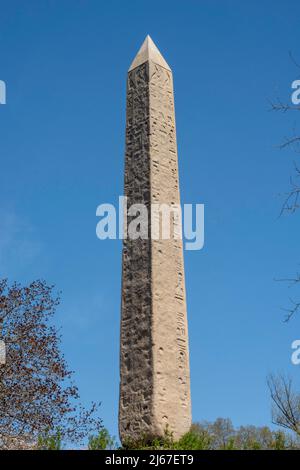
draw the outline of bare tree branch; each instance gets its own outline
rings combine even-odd
[[[281,375],[278,376],[270,375],[267,381],[273,405],[272,406],[272,419],[273,423],[290,430],[294,432],[299,436],[300,434],[300,393],[295,393],[292,389],[292,380]]]

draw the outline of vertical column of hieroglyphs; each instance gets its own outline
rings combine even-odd
[[[191,419],[189,356],[183,254],[182,239],[175,239],[171,230],[171,239],[162,239],[162,232],[159,239],[151,241],[152,275],[152,298],[153,320],[152,326],[153,348],[154,387],[153,408],[154,419],[162,434],[166,424],[177,438],[190,429]],[[150,61],[149,69],[150,91],[149,103],[150,107],[150,147],[151,165],[150,169],[151,179],[151,203],[166,204],[170,207],[180,204],[174,103],[172,72],[162,66]],[[171,224],[176,219],[171,215]]]
[[[127,439],[136,439],[148,434],[152,421],[151,415],[153,390],[152,346],[151,325],[151,256],[150,239],[143,239],[139,238],[135,240],[125,239],[123,246],[122,296],[121,331],[120,374],[119,432],[123,443]],[[146,62],[128,72],[127,91],[126,145],[125,166],[125,194],[129,208],[132,204],[143,203],[149,208],[150,198],[150,169],[149,146],[149,64]],[[127,216],[127,225],[132,220]]]

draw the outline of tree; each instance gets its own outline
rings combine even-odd
[[[97,416],[97,406],[94,402],[88,410],[80,406],[78,389],[72,380],[72,374],[60,349],[61,338],[53,322],[53,316],[60,301],[59,296],[54,295],[54,287],[47,285],[45,281],[37,280],[26,286],[22,286],[16,283],[9,285],[7,280],[1,280],[0,285],[0,339],[4,340],[6,347],[6,363],[0,366],[0,449],[25,448],[35,447],[55,430],[59,429],[60,440],[75,442],[79,442],[92,430],[101,430],[102,422]]]
[[[231,447],[234,439],[235,431],[232,423],[229,418],[223,419],[225,418],[217,418],[215,422],[211,423],[208,422],[204,423],[204,426],[207,430],[209,434],[212,438],[212,447],[218,449],[226,449],[227,447]]]
[[[57,429],[56,432],[40,435],[38,438],[37,448],[40,450],[60,450],[62,449],[62,445],[61,434],[59,429]]]
[[[115,437],[110,436],[110,435],[107,429],[104,428],[99,431],[98,435],[90,436],[89,439],[88,449],[91,450],[109,450],[116,449],[117,447],[117,443]]]
[[[273,404],[272,411],[272,418],[274,423],[278,425],[294,432],[300,437],[300,394],[293,391],[291,379],[286,378],[283,376],[277,376],[271,375],[268,379],[268,384]]]

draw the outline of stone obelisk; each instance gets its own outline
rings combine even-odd
[[[123,243],[120,373],[119,431],[122,442],[144,438],[149,439],[163,436],[167,427],[176,439],[189,430],[191,423],[190,381],[188,336],[182,239],[151,239],[151,218],[149,213],[149,236],[145,239],[135,239],[125,238]],[[172,71],[150,37],[147,36],[128,71],[127,90],[125,178],[124,185],[128,208],[133,204],[142,203],[150,210],[152,204],[180,204],[173,86]],[[127,224],[132,218],[127,215]]]

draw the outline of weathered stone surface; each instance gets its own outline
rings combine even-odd
[[[176,439],[189,430],[191,419],[189,360],[182,239],[150,239],[151,221],[149,210],[149,237],[145,240],[139,239],[135,240],[125,239],[123,247],[120,378],[119,429],[121,440],[162,436],[167,424]],[[154,44],[148,36],[129,70],[127,85],[126,143],[124,192],[129,204],[144,203],[149,207],[154,203],[174,205],[180,203],[172,72]]]

